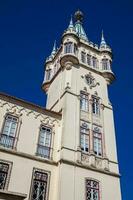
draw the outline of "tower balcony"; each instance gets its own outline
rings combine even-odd
[[[113,72],[110,70],[103,70],[102,75],[103,73],[103,77],[106,79],[108,85],[109,85],[115,80],[115,76]]]
[[[80,63],[79,62],[77,55],[74,53],[64,53],[61,57],[60,62],[62,67],[66,67],[68,69],[72,67],[68,66],[68,62],[69,63],[76,65]]]

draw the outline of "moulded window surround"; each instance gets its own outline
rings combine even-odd
[[[52,129],[49,127],[42,125],[40,128],[39,137],[37,149],[37,155],[45,158],[50,158],[51,151],[51,147],[52,133]]]
[[[80,109],[87,112],[89,111],[89,95],[87,93],[81,92],[80,95]]]
[[[100,131],[101,130],[95,130],[94,128],[93,133],[93,150],[95,154],[95,155],[100,156],[102,156],[102,135]]]
[[[86,63],[86,53],[82,51],[81,54],[81,61],[84,63]]]
[[[110,61],[108,59],[104,58],[103,60],[102,58],[102,69],[105,70],[110,70]]]
[[[3,126],[2,132],[0,136],[0,145],[7,148],[14,148],[16,136],[18,125],[18,118],[15,116],[9,114],[7,115],[6,115]]]
[[[32,178],[32,182],[30,196],[30,200],[48,200],[48,193],[49,185],[50,173],[46,171],[38,169],[34,169],[33,172]]]
[[[100,200],[100,196],[99,183],[98,181],[90,179],[86,179],[85,183],[86,187],[86,200]]]
[[[83,121],[81,121],[80,130],[80,142],[81,150],[85,152],[89,152],[90,140],[89,128],[89,124],[87,122]]]
[[[71,42],[68,42],[64,44],[64,53],[67,53],[65,54],[70,53],[74,53],[74,50],[73,45],[75,45]]]
[[[3,161],[5,160],[0,160],[0,189],[5,190],[7,190],[9,182],[10,176],[10,175],[12,164],[11,162]]]
[[[98,116],[100,116],[100,99],[94,96],[92,96],[92,113]]]

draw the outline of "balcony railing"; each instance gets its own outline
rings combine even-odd
[[[13,148],[15,139],[15,137],[10,136],[2,134],[1,133],[0,140],[0,145],[7,148]]]
[[[42,157],[45,158],[50,158],[50,152],[51,148],[46,146],[43,146],[38,144],[37,151],[36,155],[37,153],[37,155]]]

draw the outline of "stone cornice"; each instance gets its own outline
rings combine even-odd
[[[107,171],[100,169],[95,168],[88,165],[83,164],[71,161],[65,159],[61,159],[60,162],[61,163],[62,163],[66,164],[71,165],[82,168],[87,169],[100,173],[112,176],[119,178],[122,176],[120,174],[108,171]]]
[[[26,194],[22,194],[22,193],[16,193],[16,192],[7,191],[7,190],[0,190],[0,197],[2,195],[2,197],[6,197],[8,199],[9,198],[9,199],[11,198],[14,199],[15,198],[15,199],[25,199],[27,196]],[[9,198],[9,197],[11,197]]]
[[[57,161],[50,160],[43,158],[38,157],[34,155],[32,155],[25,153],[17,151],[11,149],[7,149],[2,147],[0,147],[0,152],[2,152],[10,154],[17,156],[18,156],[29,159],[44,163],[52,165],[57,166],[60,164],[58,163],[63,163],[71,165],[82,168],[91,170],[99,173],[106,174],[111,176],[120,177],[121,175],[116,173],[100,169],[90,166],[86,164],[83,164],[76,162],[64,159],[60,159],[60,160],[56,162]],[[115,162],[114,164],[116,164]]]
[[[0,99],[14,104],[21,106],[25,108],[30,109],[43,114],[48,115],[52,117],[54,117],[58,119],[61,119],[61,115],[62,117],[61,113],[58,113],[47,109],[38,105],[34,104],[30,102],[28,102],[24,100],[17,98],[13,96],[11,96],[7,94],[0,92]]]

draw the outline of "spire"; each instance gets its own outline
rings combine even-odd
[[[75,29],[78,36],[83,39],[87,41],[88,41],[88,40],[87,36],[82,25],[83,17],[83,13],[79,10],[75,12],[75,21],[76,19],[75,25]]]
[[[56,50],[56,39],[54,42],[53,49],[51,53],[51,56],[54,56],[56,52],[57,48]]]
[[[71,16],[70,22],[68,28],[69,29],[73,29],[74,27],[73,23],[72,14]]]
[[[104,38],[104,34],[102,29],[102,35],[101,39],[100,48],[104,48],[105,46],[105,49],[107,45],[105,39]]]

